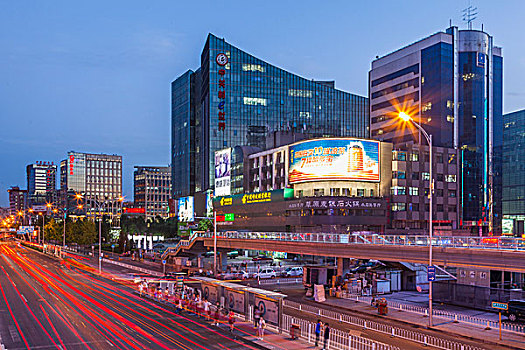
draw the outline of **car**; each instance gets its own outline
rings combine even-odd
[[[508,310],[505,310],[504,313],[507,316],[510,321],[514,322],[520,319],[525,319],[525,301],[523,300],[510,300],[508,303]]]
[[[227,253],[227,257],[231,259],[233,259],[239,256],[239,252],[236,250],[232,251],[231,251]]]
[[[282,276],[285,277],[303,276],[303,268],[298,266],[294,267],[288,267],[282,272]]]
[[[253,256],[252,261],[273,261],[273,258],[263,255],[258,255],[254,257]]]
[[[272,268],[263,268],[258,272],[254,274],[254,278],[267,279],[272,278],[276,278],[277,275],[275,270]]]

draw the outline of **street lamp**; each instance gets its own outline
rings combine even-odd
[[[405,122],[410,123],[416,127],[424,136],[429,144],[429,178],[430,176],[429,183],[429,267],[433,266],[433,259],[432,255],[433,245],[433,225],[432,221],[433,213],[433,190],[434,186],[433,181],[433,171],[432,167],[433,163],[433,158],[432,135],[427,133],[422,126],[414,121],[410,115],[405,112],[401,111],[398,116],[401,120]],[[433,292],[432,285],[432,281],[428,281],[429,283],[429,327],[433,326],[433,300],[432,296]]]
[[[65,205],[63,209],[64,210],[63,229],[63,246],[62,248],[65,253],[66,237],[66,227],[67,211],[69,210],[67,198],[66,201]],[[75,193],[75,198],[77,201],[77,209],[82,209],[83,207],[83,205],[82,204],[78,204],[78,201],[82,199],[82,195],[78,193]]]

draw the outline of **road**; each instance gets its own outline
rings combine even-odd
[[[27,248],[14,245],[0,245],[0,343],[7,349],[202,349],[262,349],[262,347],[241,339],[234,339],[222,330],[204,323],[196,318],[187,315],[179,316],[155,303],[142,299],[123,281],[116,281],[95,275],[83,268],[60,262]]]

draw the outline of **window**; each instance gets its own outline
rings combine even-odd
[[[294,97],[301,97],[312,98],[313,94],[312,91],[308,90],[289,89],[288,91],[288,95]]]
[[[349,188],[343,188],[342,191],[342,195],[345,196],[351,196],[352,194],[351,189]]]
[[[419,153],[416,151],[414,151],[410,153],[409,160],[412,161],[418,161],[419,159]]]
[[[449,213],[453,213],[457,211],[456,206],[448,206],[448,211]]]
[[[361,196],[361,197],[365,195],[365,190],[363,189],[357,189],[357,196]]]
[[[242,70],[245,71],[254,71],[265,72],[265,67],[258,64],[243,64],[242,66]]]
[[[443,197],[443,189],[436,189],[436,196],[441,197]]]
[[[436,204],[436,210],[439,212],[443,212],[443,206],[442,204],[438,204],[437,206]]]
[[[324,196],[324,189],[314,189],[314,195],[315,197]]]
[[[419,180],[419,173],[417,172],[413,172],[412,175],[412,180]]]
[[[304,191],[302,190],[297,190],[297,198],[303,198],[304,196]]]
[[[406,211],[406,203],[392,203],[392,207],[391,207],[393,212],[400,211]]]
[[[443,174],[437,174],[436,176],[436,180],[440,182],[443,182],[444,178]]]
[[[257,105],[266,106],[267,104],[267,100],[264,98],[247,97],[243,97],[243,101],[245,105]]]
[[[454,117],[450,115],[447,115],[447,122],[453,123],[454,121]]]
[[[395,180],[396,178],[399,179],[406,179],[406,173],[403,171],[394,171],[392,175],[392,176]]]
[[[429,154],[428,152],[424,152],[423,155],[424,160],[425,162],[429,162]]]
[[[443,163],[443,155],[442,153],[438,153],[436,156],[437,163]]]
[[[422,172],[422,180],[430,180],[430,174],[427,172]]]
[[[453,183],[451,182],[456,182],[456,175],[447,175],[446,178],[446,182]]]
[[[373,197],[374,195],[374,189],[370,189],[370,197]]]
[[[397,186],[393,186],[392,188],[391,186],[391,195],[406,195],[406,187]]]
[[[409,205],[409,209],[412,211],[419,211],[419,204],[417,203],[410,203]]]
[[[338,188],[331,188],[330,191],[330,195],[333,196],[339,196],[340,194],[340,189]]]
[[[455,198],[457,195],[456,190],[449,190],[448,192],[448,196],[451,197]]]
[[[419,193],[419,188],[417,187],[409,187],[409,195],[417,196]]]
[[[393,160],[404,161],[406,161],[406,152],[398,151],[393,151]]]

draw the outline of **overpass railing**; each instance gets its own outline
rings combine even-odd
[[[217,237],[221,239],[266,240],[296,242],[327,243],[398,246],[428,247],[430,243],[430,238],[426,236],[394,235],[362,235],[330,233],[301,233],[279,232],[253,232],[233,231],[217,232]],[[438,236],[432,238],[432,245],[438,247],[468,248],[525,251],[525,239],[513,237],[480,237],[458,236]],[[213,232],[195,232],[186,240],[182,240],[174,247],[168,248],[163,255],[163,258],[171,253],[177,252],[182,247],[188,247],[197,238],[213,238]]]

